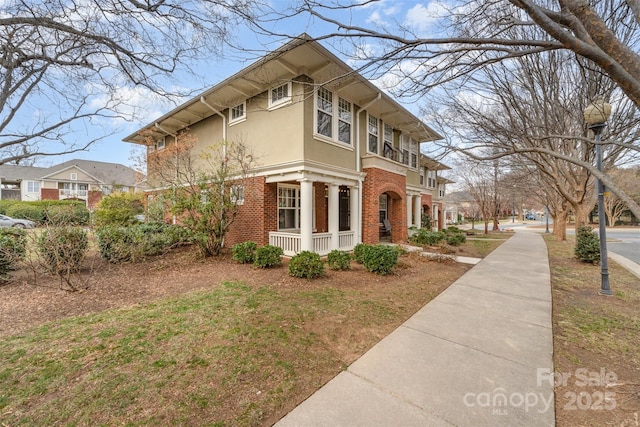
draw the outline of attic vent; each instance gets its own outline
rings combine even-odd
[[[74,181],[78,180],[77,179],[77,173],[70,173],[70,179]]]

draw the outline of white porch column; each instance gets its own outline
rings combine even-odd
[[[421,197],[419,194],[418,196],[414,196],[414,208],[415,222],[414,224],[418,229],[421,228],[421,214],[422,208]]]
[[[359,237],[361,234],[359,230],[360,226],[359,192],[359,188],[356,186],[351,186],[350,189],[350,228],[354,233],[355,244],[362,243],[359,241]]]
[[[413,224],[412,218],[413,218],[412,212],[413,208],[412,196],[411,196],[407,194],[406,196],[407,216],[407,229],[411,227]]]
[[[331,250],[339,248],[339,186],[332,183],[328,185],[328,230],[331,235],[331,242],[330,246]]]
[[[300,182],[300,224],[301,246],[301,250],[313,251],[313,240],[312,236],[313,232],[313,182],[308,179],[302,179]]]

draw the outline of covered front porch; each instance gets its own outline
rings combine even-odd
[[[285,255],[292,256],[303,251],[313,251],[323,256],[334,250],[351,251],[359,241],[358,231],[359,223],[359,199],[360,195],[358,180],[348,176],[304,170],[267,177],[266,184],[275,187],[273,193],[276,198],[275,208],[277,212],[275,229],[268,232],[269,244],[283,249]]]

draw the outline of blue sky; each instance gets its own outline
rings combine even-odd
[[[103,140],[93,145],[88,151],[69,154],[64,156],[42,158],[37,163],[44,166],[76,158],[120,163],[128,165],[132,164],[130,159],[134,145],[122,142],[123,138],[188,99],[177,100],[173,103],[161,99],[141,88],[122,89],[121,96],[138,112],[136,121],[130,122],[106,120],[75,127],[75,133],[73,137],[77,140],[87,140],[96,135],[115,132]],[[418,35],[426,36],[435,29],[437,18],[442,15],[442,4],[436,1],[430,2],[380,0],[381,1],[361,7],[357,11],[334,13],[332,17],[344,22],[369,28],[374,27],[392,29],[401,26],[408,27]],[[245,29],[241,28],[232,32],[235,41],[254,51],[245,53],[229,48],[223,50],[219,58],[208,59],[192,65],[202,79],[198,79],[180,75],[174,76],[180,85],[191,90],[205,90],[256,60],[258,51],[265,52],[279,47],[285,40],[260,37]],[[313,36],[318,36],[328,32],[335,32],[336,28],[323,23],[300,17],[296,19],[287,21],[286,25],[275,23],[273,28],[281,33],[285,27],[288,34],[294,35],[306,32]],[[394,84],[393,78],[389,76],[373,81],[383,88]],[[407,102],[406,107],[417,115],[420,104],[415,102]],[[286,7],[287,2],[275,0],[274,8]],[[99,97],[92,102],[100,103]],[[366,48],[376,49],[375,45]],[[342,58],[349,63],[349,58]]]

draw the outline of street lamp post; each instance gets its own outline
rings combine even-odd
[[[602,173],[602,152],[600,135],[605,126],[611,112],[611,105],[605,102],[602,97],[599,97],[584,110],[584,117],[586,122],[594,133],[596,145],[596,166],[598,171]],[[604,184],[601,179],[597,179],[599,233],[600,247],[601,281],[600,295],[612,295],[609,282],[608,261],[606,239],[606,221],[604,209]]]

